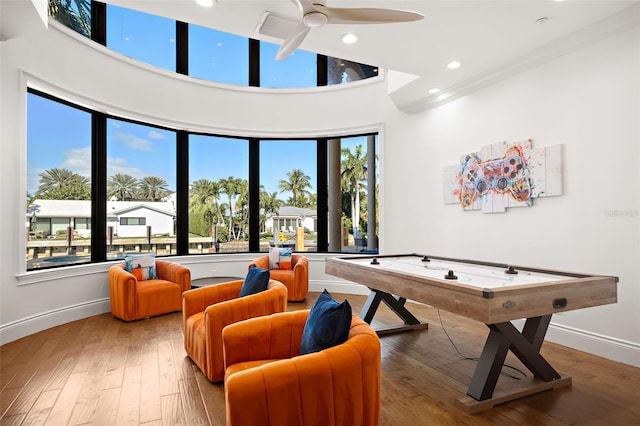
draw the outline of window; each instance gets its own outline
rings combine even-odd
[[[146,218],[142,217],[121,217],[120,220],[120,225],[146,225]]]
[[[48,5],[48,15],[64,25],[70,28],[86,37],[91,38],[91,0],[49,0]]]
[[[343,59],[328,57],[327,59],[328,77],[328,85],[344,84],[355,81],[362,80],[368,78],[378,76],[378,67],[358,63]]]
[[[91,188],[90,184],[91,170],[91,114],[32,92],[28,92],[27,98],[27,207],[25,224],[27,231],[26,269],[29,270],[90,261],[91,237],[90,232],[74,233],[75,222],[90,219]]]
[[[247,38],[195,25],[189,24],[189,63],[188,67],[190,76],[216,82],[244,86],[248,86],[248,74],[249,43]]]
[[[373,247],[377,248],[377,220],[378,216],[377,191],[377,135],[341,138],[341,168],[340,172],[342,193],[342,212],[343,232],[348,237],[343,242],[343,250],[352,251],[359,251],[367,248],[369,239],[373,238]],[[370,183],[368,171],[373,165],[374,171],[374,181]],[[373,196],[373,207],[368,201]],[[371,147],[374,152],[367,152]]]
[[[107,47],[130,57],[170,71],[176,71],[176,22],[169,19],[112,5],[107,3]]]
[[[107,119],[107,213],[107,252],[120,257],[128,251],[152,251],[159,256],[167,256],[176,253],[175,221],[176,217],[175,197],[176,179],[176,133],[165,129],[114,119]]]
[[[317,55],[303,50],[297,50],[284,60],[276,61],[275,56],[280,46],[272,43],[264,42],[260,42],[260,86],[270,88],[298,88],[313,87],[317,86]]]
[[[249,142],[245,139],[240,139],[199,135],[189,135],[189,180],[190,184],[189,203],[189,230],[190,252],[196,253],[217,252],[240,252],[249,250],[248,211]]]
[[[316,251],[317,229],[315,223],[317,216],[317,160],[317,142],[313,140],[262,140],[260,144],[260,218],[262,235],[260,250],[265,252],[271,244],[290,244],[298,250]],[[302,248],[299,238],[305,241]]]

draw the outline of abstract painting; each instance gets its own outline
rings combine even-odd
[[[532,149],[532,139],[516,143],[501,142],[481,147],[480,151],[463,155],[459,164],[445,167],[443,175],[444,193],[444,203],[449,204],[460,204],[464,210],[481,210],[485,213],[505,212],[506,208],[514,207],[531,206],[533,198],[545,197],[562,195],[562,146],[558,145],[536,149]]]

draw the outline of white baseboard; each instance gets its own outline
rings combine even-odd
[[[0,345],[11,342],[26,336],[60,325],[73,321],[108,312],[110,312],[110,302],[109,298],[105,298],[65,307],[24,318],[0,326]]]
[[[336,293],[360,295],[367,295],[371,292],[366,286],[344,281],[319,280],[309,281],[309,291],[316,292],[321,292],[325,289],[331,293]]]
[[[601,335],[559,324],[556,324],[552,322],[549,327],[545,339],[551,342],[566,346],[611,360],[638,367],[640,367],[640,345],[636,343]]]

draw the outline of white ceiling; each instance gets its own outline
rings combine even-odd
[[[415,76],[413,81],[390,94],[401,109],[410,110],[412,106],[433,103],[439,98],[426,92],[429,88],[436,87],[449,94],[462,93],[512,72],[531,66],[552,56],[561,54],[579,45],[580,41],[605,35],[621,25],[637,25],[639,14],[638,1],[598,0],[535,0],[531,1],[517,0],[488,1],[482,0],[398,0],[394,1],[372,0],[328,0],[327,5],[335,7],[368,7],[393,8],[416,11],[424,15],[426,19],[410,23],[367,25],[330,25],[312,30],[299,48],[335,57],[352,60]],[[106,0],[106,2],[240,35],[281,44],[282,40],[261,35],[256,30],[266,11],[300,19],[298,9],[290,0],[218,0],[212,8],[199,7],[194,0]],[[338,38],[348,31],[359,35],[360,41],[353,45],[343,45]],[[455,70],[446,69],[446,64],[453,60],[462,61],[462,66]],[[535,22],[542,17],[549,18],[543,25]]]

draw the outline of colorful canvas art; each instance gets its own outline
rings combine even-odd
[[[532,139],[515,143],[502,142],[482,147],[480,151],[462,156],[459,164],[445,167],[443,176],[444,190],[444,202],[448,204],[460,204],[464,210],[481,210],[486,213],[504,212],[506,208],[514,207],[531,206],[533,198],[562,195],[562,146],[558,145],[536,149],[532,149]]]

